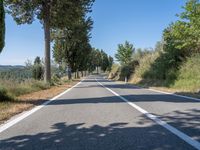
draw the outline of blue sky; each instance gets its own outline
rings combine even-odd
[[[93,11],[91,15],[94,21],[94,24],[92,32],[91,44],[93,47],[105,50],[109,55],[114,56],[117,49],[117,45],[127,40],[134,44],[135,48],[145,48],[154,47],[155,43],[161,39],[163,29],[167,27],[173,21],[177,20],[176,14],[182,11],[181,7],[185,4],[186,0],[96,0],[93,7]],[[18,64],[23,65],[27,59],[33,60],[37,56],[43,57],[44,51],[44,47],[43,32],[41,24],[37,20],[31,25],[23,25],[17,26],[11,17],[7,15],[6,18],[6,46],[3,51],[0,55],[0,65],[14,65]]]

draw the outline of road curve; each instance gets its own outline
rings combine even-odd
[[[78,85],[55,100],[49,103],[37,111],[0,133],[0,150],[72,150],[173,150],[193,150],[198,149],[200,138],[200,102],[167,94],[152,91],[128,85],[121,84],[109,81],[100,76],[90,76],[83,81]],[[158,124],[157,119],[162,121],[171,127],[190,138],[195,143],[189,143],[188,141],[181,138],[163,126]],[[135,108],[140,108],[152,115],[157,117],[156,120],[152,120],[148,115]],[[138,107],[133,107],[129,104],[132,104]],[[122,97],[126,100],[125,102]]]

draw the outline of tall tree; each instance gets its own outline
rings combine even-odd
[[[109,63],[108,70],[109,71],[111,71],[114,60],[113,59],[110,55],[108,58]]]
[[[43,77],[43,67],[42,66],[40,57],[37,56],[34,61],[34,65],[32,67],[32,77],[37,80],[41,80]]]
[[[109,63],[108,56],[102,49],[101,52],[101,68],[104,72],[108,69]]]
[[[117,54],[115,54],[115,59],[116,57],[117,61],[119,61],[121,65],[126,65],[130,63],[132,59],[132,56],[135,50],[134,46],[132,45],[134,44],[132,44],[127,41],[126,40],[125,44],[119,44],[118,47]]]
[[[45,50],[45,76],[44,78],[46,82],[50,82],[51,78],[50,61],[50,29],[61,28],[66,27],[66,23],[69,26],[78,18],[82,16],[91,10],[91,5],[93,1],[94,0],[75,0],[77,1],[71,0],[28,0],[30,1],[24,0],[5,0],[7,5],[8,5],[8,11],[13,17],[15,21],[19,24],[23,24],[27,23],[30,24],[35,20],[33,19],[38,18],[41,22],[43,26],[44,30]]]
[[[78,19],[77,20],[75,24],[69,28],[69,27],[62,30],[56,30],[54,33],[54,38],[55,42],[53,51],[53,55],[56,62],[61,63],[65,62],[64,63],[68,64],[69,68],[71,68],[73,72],[79,70],[83,71],[87,65],[87,61],[88,57],[87,57],[91,50],[91,47],[89,43],[90,33],[92,26],[92,22],[91,18],[87,18],[86,20],[84,15],[82,18]]]
[[[4,9],[3,0],[0,0],[0,53],[1,53],[4,47],[5,43],[5,14]]]

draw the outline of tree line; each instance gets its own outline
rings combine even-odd
[[[110,68],[110,62],[114,62],[113,61],[112,57],[107,56],[106,52],[96,50],[90,45],[91,31],[93,23],[91,17],[88,17],[90,12],[92,11],[92,7],[94,0],[34,0],[22,0],[18,1],[14,0],[1,0],[0,7],[0,20],[0,50],[2,50],[4,46],[5,30],[5,18],[4,7],[6,8],[6,12],[11,15],[17,24],[32,24],[36,18],[41,22],[44,32],[45,49],[44,62],[44,78],[45,82],[50,82],[51,78],[51,62],[50,58],[51,51],[51,47],[50,43],[53,43],[53,56],[55,60],[60,66],[64,66],[65,69],[68,68],[69,72],[76,72],[85,70],[92,71],[97,67],[101,66],[104,71]],[[106,61],[102,61],[102,59],[106,59]],[[96,57],[99,55],[100,57]]]
[[[178,16],[178,20],[170,24],[167,28],[163,30],[162,40],[157,43],[154,49],[147,50],[137,49],[130,42],[126,42],[123,44],[119,44],[118,47],[117,54],[115,55],[116,59],[120,62],[122,72],[126,75],[123,76],[129,76],[133,74],[135,70],[138,66],[143,67],[139,64],[144,62],[139,61],[144,57],[149,54],[149,57],[146,57],[146,59],[154,59],[152,60],[146,60],[145,63],[150,63],[150,68],[142,68],[145,70],[142,75],[142,78],[165,80],[166,81],[174,81],[177,77],[180,66],[185,62],[188,57],[192,57],[200,53],[200,4],[199,0],[189,0],[183,8],[183,12],[177,15]]]

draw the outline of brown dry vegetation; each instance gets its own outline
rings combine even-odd
[[[13,116],[22,112],[26,110],[28,110],[35,106],[36,106],[42,103],[55,96],[69,88],[76,84],[78,81],[78,80],[70,82],[60,85],[54,86],[48,89],[35,92],[19,96],[16,100],[12,101],[5,101],[0,103],[0,124],[1,124]]]

